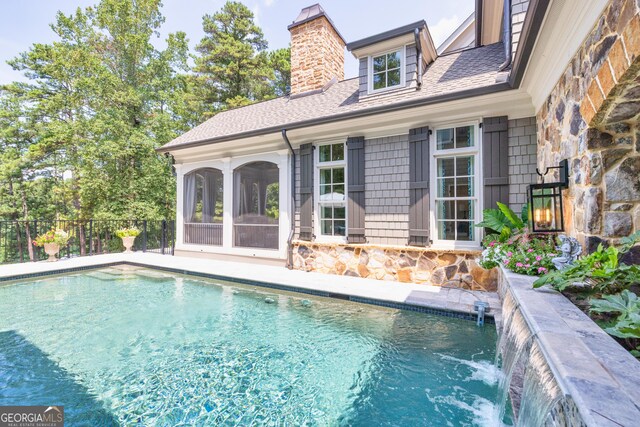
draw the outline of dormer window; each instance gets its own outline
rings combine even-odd
[[[369,57],[369,93],[374,92],[401,87],[405,85],[404,72],[404,48],[399,49],[387,52],[377,55],[373,55]]]

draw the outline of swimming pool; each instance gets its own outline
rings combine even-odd
[[[383,425],[493,425],[499,370],[493,366],[497,336],[493,325],[480,328],[470,321],[192,277],[123,265],[99,270],[0,285],[0,405],[64,405],[67,425],[339,425],[360,426]]]

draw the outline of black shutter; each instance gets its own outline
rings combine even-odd
[[[313,214],[313,144],[309,143],[307,144],[302,144],[300,148],[300,226],[299,239],[307,241],[313,240],[313,223],[312,225]]]
[[[365,184],[364,155],[364,137],[351,137],[347,139],[347,168],[348,178],[347,182],[348,192],[348,204],[347,208],[348,224],[348,243],[365,243]]]
[[[429,228],[430,218],[429,212],[430,208],[429,182],[430,176],[429,133],[429,127],[423,127],[421,128],[411,129],[409,133],[409,174],[409,194],[410,198],[409,215],[409,245],[420,246],[430,246],[430,232]]]
[[[483,159],[483,177],[484,192],[483,209],[496,208],[497,201],[508,205],[509,198],[508,157],[508,116],[499,116],[501,117],[484,118],[482,127],[483,133],[482,147]]]

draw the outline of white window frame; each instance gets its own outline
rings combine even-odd
[[[314,219],[313,223],[314,227],[315,241],[321,243],[347,243],[348,231],[348,168],[347,159],[348,151],[346,138],[315,143],[313,152],[314,158]],[[321,234],[321,214],[320,210],[321,206],[320,199],[320,170],[334,167],[344,167],[344,174],[345,198],[344,202],[345,212],[345,236],[329,236]],[[344,147],[344,159],[340,161],[320,162],[319,154],[321,146],[332,145],[341,143]]]
[[[431,217],[430,222],[432,233],[432,245],[437,248],[454,249],[481,249],[482,230],[474,225],[481,221],[483,193],[482,180],[482,152],[481,148],[482,142],[480,128],[480,120],[473,121],[453,122],[440,125],[433,128],[433,133],[430,139],[430,182],[432,183],[430,191],[430,207]],[[474,165],[474,178],[473,182],[475,193],[473,197],[475,200],[473,214],[472,227],[474,227],[474,240],[469,241],[447,240],[439,239],[438,230],[438,223],[436,206],[437,186],[437,158],[471,155],[475,156]],[[446,149],[437,150],[437,131],[447,129],[467,126],[474,126],[474,139],[475,143],[473,147]]]
[[[406,45],[405,45],[377,53],[368,56],[368,93],[371,94],[384,92],[401,88],[406,87]],[[389,54],[389,53],[400,52],[400,84],[388,87],[378,89],[374,89],[373,84],[373,58]]]

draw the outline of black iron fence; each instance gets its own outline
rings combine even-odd
[[[60,250],[59,257],[64,258],[101,254],[116,253],[124,251],[121,239],[116,236],[116,231],[123,228],[137,227],[142,233],[135,239],[133,250],[139,251],[173,255],[175,243],[175,221],[171,220],[30,220],[28,221],[0,221],[0,264],[39,261],[47,258],[43,248],[34,246],[33,242],[36,237],[54,228],[66,231],[70,237],[68,244]]]

